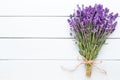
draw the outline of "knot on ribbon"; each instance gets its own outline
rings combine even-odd
[[[85,64],[93,65],[95,62],[96,61],[84,59],[83,62],[80,63]]]

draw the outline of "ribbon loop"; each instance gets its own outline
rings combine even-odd
[[[95,64],[99,64],[103,62],[101,61],[97,62],[93,60],[91,60],[83,59],[83,61],[76,65],[73,69],[69,69],[62,66],[60,67],[64,70],[71,71],[72,72],[76,70],[76,69],[80,67],[80,65],[84,64],[88,64],[91,65],[97,69],[101,72],[105,74],[107,74],[107,72],[103,69],[100,68],[95,65]],[[80,60],[78,56],[77,58],[78,62]]]

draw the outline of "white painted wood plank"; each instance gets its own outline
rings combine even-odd
[[[20,36],[25,37],[68,37],[69,35],[69,27],[67,22],[67,18],[63,18],[49,17],[40,17],[36,18],[38,17],[33,18],[35,17],[30,18],[26,17],[28,18],[22,18],[18,17],[12,18],[5,18],[7,17],[3,18],[4,17],[0,18],[0,37],[6,37],[4,36],[11,37],[22,37]]]
[[[61,65],[63,66],[67,66],[68,68],[72,68],[77,64],[79,63],[77,61],[67,60],[51,60],[53,61],[47,60],[37,61],[27,60],[29,61],[25,60],[25,61],[18,60],[16,61],[0,61],[0,79],[3,80],[87,80],[85,76],[85,69],[84,65],[81,65],[75,72],[71,72],[65,71],[61,69]],[[103,61],[103,63],[102,64],[98,64],[96,65],[103,69],[104,69],[108,72],[108,76],[107,76],[104,74],[98,71],[97,69],[93,68],[93,72],[91,78],[91,80],[115,80],[119,79],[120,69],[119,71],[120,65],[120,61]]]
[[[0,20],[0,37],[72,37],[68,34],[70,33],[69,26],[69,24],[67,22],[68,17],[21,17],[23,18],[19,17],[8,17],[10,18],[5,17],[1,17]],[[120,22],[120,18],[117,19],[118,23],[118,24],[115,31],[110,37],[113,38],[120,38],[119,31],[120,33],[120,26],[119,28],[120,23],[118,22]]]
[[[77,4],[83,5],[81,4],[90,5],[94,5],[96,3],[100,4],[98,3],[100,3],[104,5],[105,6],[109,7],[111,11],[118,12],[120,13],[120,9],[119,8],[120,6],[118,0],[110,1],[112,0],[107,1],[101,0],[76,0],[72,1],[68,0],[1,0],[0,3],[0,15],[68,15],[73,12],[73,11],[76,7]]]
[[[0,53],[1,53],[0,55],[0,59],[76,59],[78,55],[79,54],[76,46],[75,45],[74,41],[70,39],[30,39],[32,40],[28,39],[1,39],[0,42],[0,50],[1,48]],[[106,43],[108,43],[108,45],[104,45],[101,51],[100,52],[100,56],[99,54],[98,59],[120,59],[119,48],[120,43],[120,39],[108,39]]]

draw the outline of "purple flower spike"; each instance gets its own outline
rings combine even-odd
[[[68,19],[68,22],[70,25],[74,30],[75,31],[82,31],[80,30],[84,28],[83,27],[87,28],[88,27],[90,28],[85,30],[93,32],[93,30],[96,30],[100,32],[98,33],[101,33],[101,31],[103,35],[103,31],[104,32],[110,33],[109,34],[115,30],[115,25],[116,27],[117,22],[115,22],[116,18],[118,17],[118,13],[114,14],[112,13],[114,12],[110,13],[109,14],[109,9],[107,8],[103,8],[103,5],[99,4],[95,4],[93,8],[91,5],[87,7],[83,7],[85,6],[83,4],[81,9],[79,5],[77,5],[77,9],[73,15],[70,15],[70,19]],[[108,29],[109,27],[109,31]],[[86,34],[85,32],[84,34]],[[98,34],[100,35],[101,35],[101,34]],[[101,30],[98,30],[99,29]]]

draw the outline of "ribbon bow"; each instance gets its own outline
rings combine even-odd
[[[99,64],[103,62],[101,61],[98,62],[97,60],[97,62],[93,60],[88,60],[84,58],[83,61],[78,63],[73,69],[69,69],[65,67],[61,66],[62,69],[65,70],[73,72],[74,71],[78,68],[81,67],[79,66],[83,64],[87,64],[91,65],[101,72],[105,74],[107,74],[107,72],[103,69],[100,68],[95,65],[95,64]],[[80,60],[78,56],[77,60],[80,61]]]

